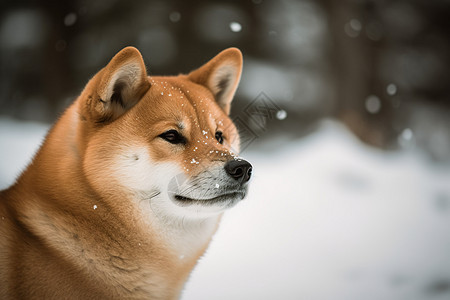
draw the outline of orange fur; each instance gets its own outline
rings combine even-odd
[[[30,299],[174,299],[178,298],[185,282],[200,256],[204,253],[221,217],[222,210],[205,217],[199,215],[200,208],[192,209],[193,217],[178,206],[167,200],[166,187],[177,173],[189,179],[197,178],[214,169],[221,172],[223,165],[235,157],[231,150],[239,150],[237,130],[228,116],[230,105],[241,74],[242,57],[238,49],[225,50],[208,63],[190,74],[168,77],[148,77],[141,55],[135,48],[127,47],[116,55],[111,62],[91,79],[81,94],[52,128],[32,162],[12,187],[0,193],[0,299]],[[177,130],[186,138],[186,144],[173,144],[162,138],[161,134],[169,130]],[[213,135],[218,131],[224,132],[225,142],[221,145]],[[172,210],[180,211],[172,215]]]

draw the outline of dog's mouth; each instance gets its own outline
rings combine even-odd
[[[205,206],[210,206],[216,204],[221,204],[228,203],[233,204],[241,200],[245,197],[245,191],[236,191],[216,196],[211,198],[199,199],[195,199],[180,195],[174,195],[173,197],[176,203],[181,206],[186,206],[190,205],[197,204]]]

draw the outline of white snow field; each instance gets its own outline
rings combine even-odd
[[[432,163],[417,152],[384,152],[363,145],[340,124],[333,121],[324,121],[317,132],[291,143],[281,139],[271,141],[271,145],[242,153],[254,166],[254,173],[248,198],[227,213],[207,252],[200,261],[186,285],[182,300],[239,299],[375,300],[406,299],[410,300],[450,299],[450,168]],[[9,185],[30,159],[49,126],[30,123],[20,123],[7,119],[0,119],[0,189]]]

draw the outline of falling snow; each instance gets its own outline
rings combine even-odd
[[[287,112],[284,110],[279,110],[276,114],[276,116],[278,120],[282,120],[286,119],[287,115]]]
[[[392,84],[390,84],[386,87],[386,91],[388,95],[393,96],[397,93],[397,87],[396,85],[391,83]]]
[[[240,32],[242,29],[242,25],[240,23],[236,22],[232,22],[229,24],[231,31],[236,32]]]
[[[174,23],[179,22],[181,18],[181,16],[180,12],[176,11],[174,11],[169,14],[169,20]]]
[[[412,148],[410,147],[414,146],[415,141],[414,138],[414,134],[412,130],[409,128],[405,128],[398,137],[398,142],[400,146],[407,149],[408,148]]]
[[[366,98],[365,105],[367,111],[372,114],[375,114],[379,112],[381,108],[381,103],[379,97],[378,97],[374,95],[371,95]]]
[[[360,21],[356,19],[351,19],[349,22],[344,25],[344,30],[346,34],[350,37],[354,37],[352,38],[358,37],[362,29],[362,25]]]
[[[77,15],[74,13],[70,13],[66,15],[64,19],[64,25],[67,26],[71,26],[75,24],[77,20]]]

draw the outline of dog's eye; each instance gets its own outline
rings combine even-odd
[[[223,133],[221,131],[217,131],[215,134],[215,137],[217,141],[221,144],[223,144],[224,139],[223,137]]]
[[[169,130],[158,136],[169,142],[173,144],[185,144],[186,142],[186,140],[178,131],[174,130]]]

